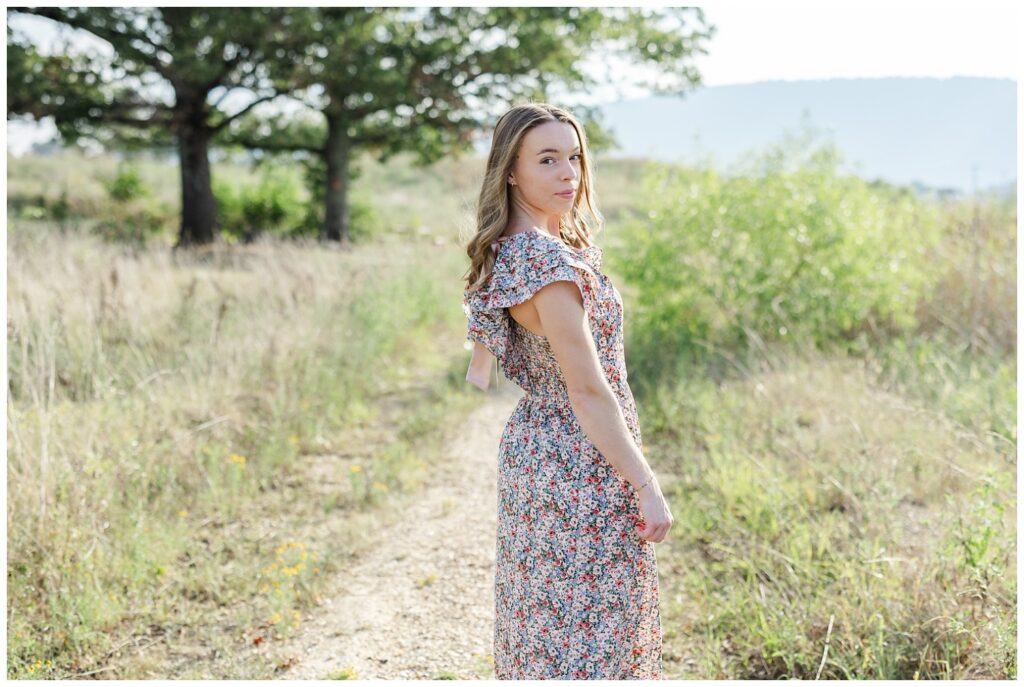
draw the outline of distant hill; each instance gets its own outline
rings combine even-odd
[[[681,97],[657,96],[602,105],[603,118],[623,147],[607,155],[614,157],[643,157],[692,163],[710,156],[722,170],[747,149],[779,141],[785,130],[798,131],[805,112],[810,125],[821,130],[842,150],[847,166],[864,178],[969,192],[976,186],[980,190],[1016,185],[1016,82],[1009,79],[958,77],[944,79],[924,78],[836,79],[804,81],[769,81],[738,85],[705,87]]]

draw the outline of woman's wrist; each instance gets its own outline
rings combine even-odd
[[[653,490],[656,486],[656,476],[652,469],[648,475],[636,484],[632,485],[638,494],[642,493],[646,490]]]

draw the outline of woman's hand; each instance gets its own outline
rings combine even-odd
[[[648,486],[639,492],[640,513],[642,517],[642,522],[636,524],[640,529],[638,533],[641,539],[653,543],[659,543],[663,541],[674,521],[656,478]]]

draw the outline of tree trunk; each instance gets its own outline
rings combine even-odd
[[[321,237],[332,241],[346,242],[350,241],[347,202],[350,143],[347,133],[347,121],[336,115],[327,114],[328,133],[324,151],[327,166],[325,203],[325,223]]]
[[[181,222],[180,233],[176,246],[208,244],[214,242],[217,231],[217,206],[212,190],[210,167],[208,153],[210,134],[203,126],[182,126],[178,134],[182,197]]]

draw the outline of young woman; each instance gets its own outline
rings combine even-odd
[[[595,222],[602,220],[591,201],[592,182],[585,130],[569,112],[541,102],[512,107],[496,124],[478,203],[477,232],[466,248],[471,261],[464,298],[469,340],[475,342],[467,380],[486,391],[494,359],[505,375],[526,391],[505,427],[500,441],[495,589],[494,659],[498,679],[660,679],[662,642],[655,543],[663,541],[674,521],[652,470],[644,458],[634,398],[627,383],[622,334],[622,299],[601,268],[603,250],[591,242],[593,230],[581,211],[585,208]]]

